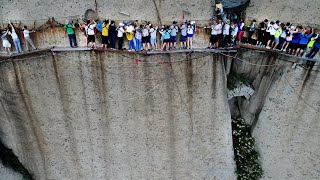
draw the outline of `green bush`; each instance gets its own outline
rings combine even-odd
[[[255,149],[255,139],[251,136],[248,125],[245,122],[242,118],[232,119],[233,142],[235,159],[235,160],[237,168],[236,172],[238,180],[257,180],[262,177],[263,173],[262,167],[261,166],[259,162],[259,155],[257,151]]]
[[[245,84],[249,84],[251,82],[242,74],[238,74],[234,72],[230,72],[230,73],[227,77],[227,88],[230,90],[235,90],[233,89],[237,88],[238,83],[240,83],[240,82]]]

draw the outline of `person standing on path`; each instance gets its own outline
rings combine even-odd
[[[66,25],[65,24],[64,28],[68,35],[70,46],[72,48],[76,48],[77,46],[77,42],[75,32],[75,28],[74,24],[69,21],[68,21]],[[31,40],[30,37],[29,39]]]
[[[28,51],[30,51],[29,47],[29,43],[35,51],[36,49],[37,51],[37,49],[34,44],[31,38],[30,37],[30,33],[34,32],[36,31],[29,31],[27,27],[28,26],[24,26],[24,28],[22,30],[23,32],[26,45]]]
[[[24,52],[22,50],[22,49],[20,41],[18,36],[16,32],[14,27],[10,21],[9,20],[9,24],[11,27],[11,32],[8,32],[9,36],[10,34],[12,38],[15,45],[16,51],[18,53]]]

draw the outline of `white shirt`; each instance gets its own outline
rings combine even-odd
[[[87,35],[95,35],[95,33],[94,29],[96,26],[96,24],[91,24],[93,25],[86,26]]]
[[[30,37],[30,34],[29,36],[30,32],[30,31],[26,29],[23,30],[24,37]]]
[[[150,32],[151,37],[155,38],[157,33],[157,29],[156,28],[152,28],[151,27]]]
[[[13,39],[18,39],[18,36],[15,31],[13,27],[12,32],[7,33],[10,35],[11,35],[12,39],[15,40]]]
[[[238,30],[238,25],[235,25],[231,33],[232,36],[235,37],[237,36]]]
[[[224,36],[225,35],[229,35],[230,33],[230,25],[229,24],[225,24],[223,31]]]
[[[216,29],[218,32],[218,34],[222,34],[222,24],[217,24]]]
[[[145,37],[149,36],[149,32],[148,29],[143,29],[142,32],[142,36]]]
[[[123,37],[124,32],[124,28],[123,27],[119,27],[118,30],[117,37]]]
[[[187,30],[187,34],[194,34],[194,27],[192,26],[190,27],[188,27]]]

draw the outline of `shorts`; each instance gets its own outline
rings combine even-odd
[[[175,36],[171,36],[170,38],[171,42],[176,42],[177,41],[177,37]]]
[[[9,41],[7,40],[3,40],[3,47],[6,48],[11,48],[11,45]]]
[[[280,39],[278,38],[274,38],[274,42],[277,43],[279,43]]]
[[[150,40],[151,45],[156,45],[156,37],[151,37]]]
[[[88,35],[88,42],[95,42],[95,35]]]
[[[274,41],[275,39],[274,35],[269,35],[268,41],[269,40]]]
[[[306,49],[307,45],[308,44],[298,44],[298,48],[302,49],[302,50]]]
[[[222,33],[217,35],[218,39],[218,41],[221,41],[223,38],[223,34]]]
[[[290,43],[289,48],[292,49],[297,49],[298,48],[298,44],[294,43]]]
[[[109,37],[107,36],[102,36],[104,35],[101,36],[102,40],[102,44],[108,44]]]
[[[193,36],[193,34],[187,34],[187,37],[192,38]]]
[[[186,42],[187,36],[180,35],[180,42]]]
[[[144,37],[142,37],[142,43],[150,43],[150,37],[148,36]]]
[[[270,32],[265,32],[264,37],[265,40],[269,40],[270,38]]]
[[[164,39],[165,44],[166,43],[168,43],[172,40],[168,39]]]
[[[162,43],[164,40],[164,36],[160,36],[162,37],[160,39]]]
[[[214,43],[218,42],[218,35],[211,35],[210,39],[210,43],[214,44]]]

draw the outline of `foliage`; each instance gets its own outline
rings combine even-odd
[[[236,171],[238,180],[257,180],[262,177],[263,173],[262,167],[261,166],[259,162],[259,155],[257,151],[255,149],[255,139],[251,136],[248,125],[245,122],[242,118],[236,118],[238,119],[233,119],[232,123],[233,135],[233,140],[235,159],[237,169]]]
[[[238,83],[240,82],[245,84],[249,84],[250,83],[249,79],[248,79],[242,74],[238,74],[234,72],[230,72],[228,76],[227,77],[227,88],[230,90],[235,90],[233,89],[237,88]]]

